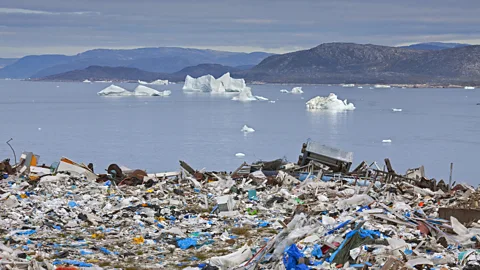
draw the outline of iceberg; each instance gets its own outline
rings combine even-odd
[[[392,143],[392,140],[390,139],[386,139],[382,140],[382,143]]]
[[[169,83],[169,81],[167,80],[160,80],[160,79],[149,83],[149,82],[138,80],[139,85],[140,84],[147,85],[149,84],[154,85],[168,85]]]
[[[467,90],[473,90],[476,88],[472,86],[465,86],[464,89]]]
[[[255,96],[256,99],[260,101],[269,101],[269,99],[262,96]]]
[[[150,84],[155,85],[168,85],[169,83],[169,81],[167,80],[163,80],[160,79],[156,80],[150,83]]]
[[[240,91],[239,95],[232,98],[232,100],[237,101],[246,102],[251,101],[255,101],[257,100],[253,95],[250,87],[246,87]]]
[[[98,95],[103,96],[131,96],[132,94],[132,92],[130,92],[118,86],[111,84],[113,85],[111,85],[97,93]]]
[[[194,78],[188,75],[187,74],[185,81],[183,88],[182,88],[184,91],[203,92],[221,93],[225,92],[225,89],[222,82],[220,80],[216,80],[212,75],[205,75],[198,78]]]
[[[240,92],[247,87],[244,79],[235,79],[230,76],[230,73],[227,72],[219,78],[215,79],[212,75],[207,75],[197,78],[192,78],[191,76],[187,75],[183,89],[183,90],[188,91],[213,92],[212,93],[236,92]]]
[[[139,85],[135,88],[134,93],[134,95],[137,96],[168,96],[172,93],[170,92],[172,91],[166,90],[162,92],[159,91],[143,85]]]
[[[251,133],[256,131],[252,128],[250,127],[249,127],[246,125],[245,124],[241,130],[242,132],[247,133]]]
[[[292,94],[300,94],[304,93],[302,89],[302,87],[294,87],[291,91]]]
[[[231,73],[227,72],[218,79],[223,85],[225,89],[225,91],[230,92],[239,92],[246,88],[246,84],[244,79],[237,79],[231,78],[230,74]]]
[[[392,111],[395,112],[401,112],[404,111],[400,108],[392,108]]]
[[[390,85],[386,85],[378,84],[373,86],[375,87],[373,88],[378,89],[387,89],[392,87]]]
[[[87,79],[86,79],[82,82],[87,83],[91,83],[91,81]]]
[[[346,100],[339,100],[335,94],[334,93],[330,93],[328,97],[324,97],[318,96],[309,100],[306,104],[307,109],[312,110],[320,110],[341,111],[354,110],[355,108],[354,104],[346,102],[348,101]]]

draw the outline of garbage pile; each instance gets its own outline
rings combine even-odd
[[[281,159],[269,162],[245,163],[232,173],[197,171],[181,160],[179,172],[149,174],[141,170],[131,170],[112,163],[103,174],[94,174],[93,165],[88,166],[63,158],[57,164],[38,166],[38,156],[25,152],[18,165],[8,166],[9,160],[2,162],[0,188],[0,269],[289,269],[480,269],[480,229],[478,204],[479,192],[467,185],[448,186],[444,192],[434,180],[424,178],[423,172],[412,179],[412,171],[400,176],[393,169],[387,158],[384,171],[375,163],[368,165],[365,161],[350,171],[353,157],[351,153],[310,142],[302,146],[302,154],[296,164]]]

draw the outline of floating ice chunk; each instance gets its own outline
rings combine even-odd
[[[87,83],[91,83],[91,81],[87,79],[86,79],[82,82]]]
[[[376,84],[378,85],[374,85],[374,88],[378,89],[387,88],[391,88],[391,86],[390,85],[386,85]]]
[[[168,85],[169,83],[169,81],[168,80],[164,80],[158,79],[160,80],[156,80],[150,83],[150,84],[155,85]]]
[[[277,102],[272,100],[268,102],[271,103],[273,104]]]
[[[465,86],[464,89],[467,90],[473,90],[476,88],[472,86]]]
[[[302,87],[294,87],[291,91],[292,94],[300,94],[304,93],[302,89]]]
[[[241,157],[245,157],[245,154],[243,153],[236,153],[235,156],[241,158]]]
[[[232,98],[232,100],[236,101],[240,101],[245,102],[253,101],[257,100],[253,95],[250,87],[246,87],[240,91],[239,95]]]
[[[400,108],[392,108],[392,111],[395,112],[402,112],[402,109]]]
[[[290,93],[288,90],[284,89],[280,90],[281,93]]]
[[[246,84],[244,79],[235,79],[231,77],[229,72],[227,72],[218,79],[223,85],[225,89],[225,91],[230,92],[241,92],[245,87],[246,89]]]
[[[357,87],[360,89],[363,89],[363,87],[361,86]]]
[[[103,96],[131,96],[133,93],[126,90],[125,89],[118,86],[111,84],[113,85],[111,85],[97,93],[98,95]]]
[[[169,90],[163,90],[165,91],[159,93],[161,93],[161,97],[162,96],[166,97],[171,95],[172,92]]]
[[[156,90],[146,86],[142,85],[138,85],[135,89],[134,91],[134,95],[137,96],[158,96],[163,95],[162,93]]]
[[[139,84],[148,85],[146,84],[157,85],[168,85],[169,83],[169,81],[167,80],[162,80],[158,79],[160,80],[156,80],[152,82],[148,82],[139,80],[138,81]]]
[[[251,133],[256,131],[252,128],[250,127],[249,127],[246,125],[245,124],[241,130],[242,132],[247,133]]]
[[[318,96],[309,100],[306,104],[307,109],[312,110],[324,110],[339,111],[354,110],[355,108],[354,104],[346,102],[348,101],[346,100],[339,100],[335,94],[331,93],[330,93],[328,97],[322,97]]]
[[[198,78],[194,78],[188,75],[187,74],[183,88],[184,91],[205,92],[222,93],[226,92],[222,82],[218,80],[215,79],[212,75],[208,75],[202,76]]]
[[[393,141],[390,139],[386,139],[382,140],[382,143],[390,143]]]
[[[269,99],[262,96],[255,96],[256,99],[260,101],[268,101]]]

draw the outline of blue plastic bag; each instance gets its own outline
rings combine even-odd
[[[107,255],[111,255],[112,253],[112,252],[104,247],[100,247],[99,250],[103,253]]]
[[[69,207],[72,208],[76,207],[77,205],[77,203],[73,201],[70,201],[68,204]]]
[[[62,260],[57,260],[53,262],[53,265],[67,264],[76,266],[81,267],[90,267],[94,266],[92,264],[78,261],[66,259]]]
[[[295,244],[293,244],[287,248],[286,249],[284,253],[283,260],[285,266],[287,270],[296,270],[298,258],[302,258],[306,256],[299,250]],[[303,268],[298,268],[301,269]]]
[[[177,241],[178,246],[183,250],[188,249],[188,248],[193,246],[193,247],[197,245],[197,239],[193,238],[184,238],[186,239],[181,239]]]
[[[312,252],[311,253],[312,255],[318,259],[322,257],[323,255],[323,253],[320,245],[316,244],[315,244]]]

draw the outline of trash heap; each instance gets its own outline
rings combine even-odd
[[[38,166],[32,163],[36,156],[28,153],[14,166],[6,165],[9,161],[4,161],[0,171],[4,179],[0,181],[0,269],[277,269],[480,269],[480,213],[478,209],[479,191],[467,185],[444,186],[424,177],[424,170],[411,169],[404,175],[399,175],[392,169],[389,159],[385,162],[386,170],[380,170],[375,162],[370,165],[364,162],[350,172],[352,154],[317,144],[308,143],[302,147],[302,155],[296,164],[280,160],[250,164],[245,163],[232,173],[197,171],[181,160],[179,172],[149,174],[141,170],[132,170],[112,164],[104,174],[94,174],[93,166],[87,166],[62,158],[59,163],[51,166]]]

